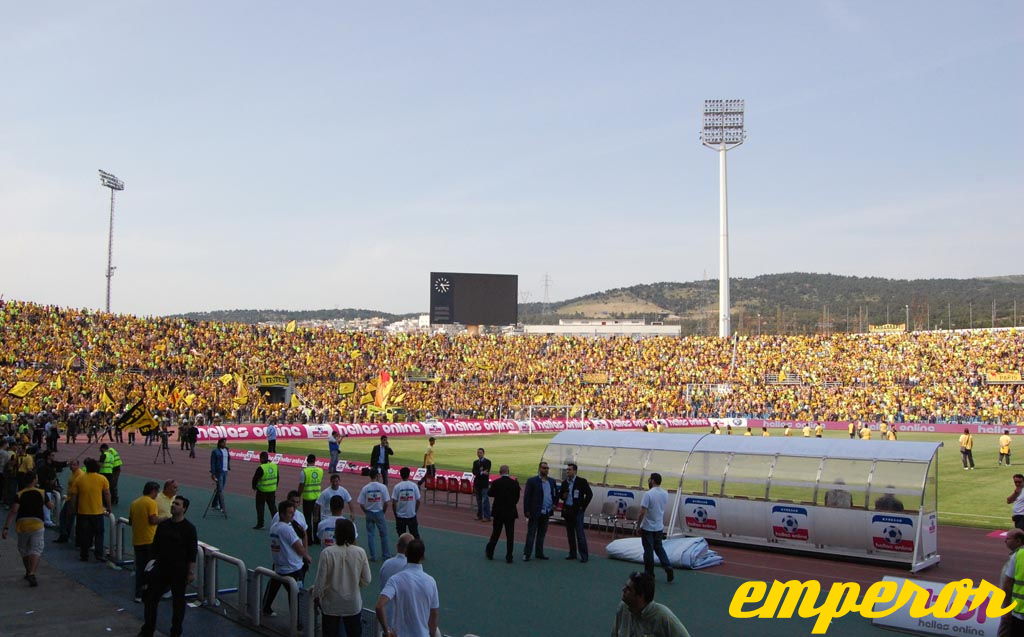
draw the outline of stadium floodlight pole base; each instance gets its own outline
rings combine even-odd
[[[222,493],[222,492],[218,482],[215,490],[210,499],[204,512],[202,517],[205,519],[210,511],[212,510],[222,514],[225,519],[228,519],[228,514],[226,506],[226,501]],[[220,509],[213,509],[214,502],[218,501],[218,496],[222,496],[219,499],[220,505]]]

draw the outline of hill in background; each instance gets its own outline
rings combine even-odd
[[[1024,319],[1024,274],[970,279],[925,279],[907,280],[806,273],[788,273],[731,279],[732,327],[740,333],[807,333],[865,331],[868,325],[904,322],[908,314],[914,330],[980,327],[1010,327]],[[680,325],[682,334],[717,334],[718,280],[650,283],[608,290],[552,303],[526,303],[519,306],[520,322],[528,324],[543,324],[571,318],[618,319],[637,318]],[[304,311],[274,310],[231,310],[174,315],[195,320],[245,323],[380,318],[390,322],[415,317],[420,313],[395,314],[372,310],[347,308]],[[1021,315],[1016,316],[1015,300]]]

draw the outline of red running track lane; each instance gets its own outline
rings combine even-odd
[[[714,549],[724,557],[724,563],[709,572],[750,580],[820,580],[823,584],[844,581],[868,584],[879,580],[885,575],[910,576],[909,570],[899,567],[776,552],[714,543]],[[944,583],[965,578],[977,581],[985,579],[995,583],[1007,555],[1002,539],[987,537],[989,530],[955,526],[939,525],[941,563],[916,575],[922,579]],[[158,446],[116,444],[124,463],[123,473],[161,481],[173,477],[183,485],[212,489],[209,468],[210,445],[196,447],[196,459],[190,459],[174,440],[170,450],[174,464],[153,463],[158,451]],[[425,526],[485,537],[489,535],[491,525],[474,520],[475,512],[470,495],[460,495],[458,508],[442,502],[432,503],[429,493],[419,513],[419,522]],[[233,462],[226,491],[235,495],[252,496],[251,479],[256,463]],[[279,495],[282,499],[288,490],[298,487],[300,476],[299,468],[282,466]],[[593,554],[605,556],[605,546],[611,539],[611,532],[588,530],[588,542]],[[98,456],[98,445],[89,446],[81,443],[61,446],[57,457],[63,459],[81,454]],[[568,551],[568,544],[564,533],[557,524],[547,535],[546,546]],[[342,484],[355,498],[367,479],[342,473]],[[255,511],[251,509],[236,513],[239,520],[255,519]],[[122,500],[134,498],[134,494],[123,494]],[[520,540],[526,535],[521,530]]]

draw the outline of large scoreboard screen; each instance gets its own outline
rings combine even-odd
[[[430,277],[430,324],[492,325],[496,326],[516,324],[518,320],[518,275],[431,272]]]

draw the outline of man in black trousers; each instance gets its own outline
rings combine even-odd
[[[492,533],[486,547],[485,553],[488,559],[493,559],[495,547],[503,529],[505,533],[507,546],[506,555],[506,562],[513,563],[514,531],[515,521],[518,516],[517,510],[521,492],[519,483],[509,476],[509,465],[502,465],[499,470],[500,477],[490,485],[488,496],[495,498],[491,509],[492,521]]]
[[[544,543],[550,517],[553,511],[558,492],[555,480],[549,477],[549,466],[547,462],[540,462],[537,475],[527,480],[523,497],[523,507],[524,513],[528,520],[528,529],[525,547],[524,560],[529,561],[536,545],[535,553],[536,559],[547,560],[544,550]]]
[[[394,452],[389,445],[387,435],[380,436],[380,443],[372,448],[370,456],[370,469],[377,469],[385,486],[388,484],[388,473],[390,461],[390,457]]]
[[[185,587],[195,579],[197,551],[197,533],[195,527],[184,516],[191,502],[182,496],[176,496],[171,505],[171,518],[160,523],[157,528],[152,547],[153,566],[145,565],[137,566],[146,570],[145,613],[145,622],[139,633],[139,637],[154,637],[158,605],[164,592],[170,587],[172,594],[172,621],[169,637],[181,637],[185,606]]]
[[[566,469],[566,477],[560,486],[559,499],[563,501],[563,517],[565,521],[569,548],[569,554],[566,559],[571,560],[579,559],[582,564],[589,560],[589,554],[584,529],[585,510],[594,496],[587,480],[577,475],[578,467],[575,463],[568,463]]]

